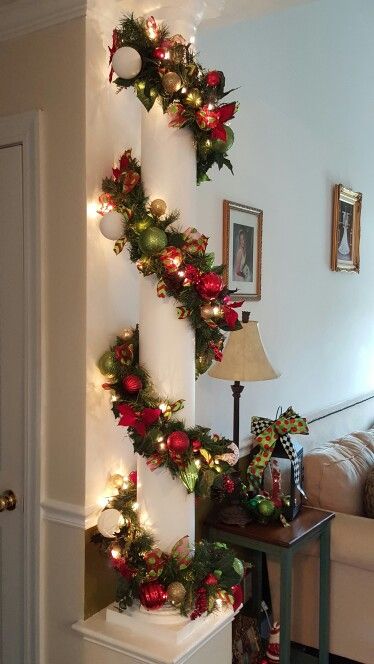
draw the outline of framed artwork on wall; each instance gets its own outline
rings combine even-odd
[[[253,207],[224,200],[223,205],[223,262],[225,266],[225,281],[230,290],[238,290],[232,295],[232,299],[261,300],[261,294],[262,233],[263,211]]]
[[[332,271],[342,271],[359,272],[360,264],[360,225],[362,198],[362,194],[351,190],[341,184],[336,184],[334,189],[332,230],[331,267]]]

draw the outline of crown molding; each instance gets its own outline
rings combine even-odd
[[[13,0],[0,7],[0,42],[18,37],[81,17],[88,17],[96,19],[102,25],[103,29],[110,32],[119,19],[123,10],[118,0],[70,0]]]

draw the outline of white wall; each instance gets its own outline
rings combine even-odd
[[[261,302],[248,302],[253,318],[259,320],[263,338],[273,365],[283,373],[280,380],[247,385],[241,400],[241,437],[248,435],[250,415],[273,416],[279,403],[286,407],[291,404],[302,414],[371,390],[374,386],[374,312],[373,301],[374,265],[374,192],[373,188],[374,110],[374,42],[372,35],[374,4],[371,0],[321,0],[252,22],[201,32],[199,43],[201,59],[206,66],[224,70],[229,87],[242,86],[235,94],[241,104],[237,118],[232,124],[237,139],[231,153],[235,174],[215,173],[213,183],[203,184],[199,190],[197,227],[211,237],[210,245],[221,262],[222,198],[262,208],[264,213],[263,258],[263,289]],[[329,268],[332,200],[332,186],[339,181],[363,193],[360,274],[333,273]],[[225,434],[231,434],[232,403],[229,383],[203,376],[197,386],[197,421]]]

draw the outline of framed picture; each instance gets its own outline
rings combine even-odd
[[[341,184],[337,184],[334,189],[332,232],[331,269],[334,271],[344,271],[359,272],[360,264],[360,220],[361,214],[362,194],[351,190]]]
[[[229,290],[238,290],[232,295],[232,299],[261,300],[261,272],[263,212],[259,209],[225,200],[223,200],[223,262],[225,266],[225,279]]]

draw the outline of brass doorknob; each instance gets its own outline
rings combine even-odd
[[[17,504],[17,500],[16,496],[12,490],[7,490],[0,494],[0,512],[2,512],[6,510],[11,511],[15,509]]]

